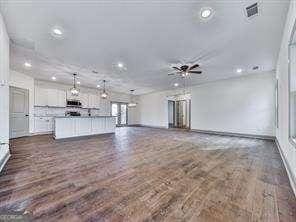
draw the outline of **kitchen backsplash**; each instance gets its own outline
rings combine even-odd
[[[65,116],[65,112],[70,111],[75,111],[80,113],[82,117],[83,116],[88,116],[88,111],[87,109],[75,108],[68,108],[70,107],[65,108],[61,108],[45,107],[41,107],[35,106],[34,109],[34,116]],[[100,110],[96,109],[91,109],[91,115],[93,116],[100,115]]]

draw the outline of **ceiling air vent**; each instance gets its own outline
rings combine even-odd
[[[248,18],[250,18],[258,15],[259,11],[258,7],[258,3],[255,3],[247,7],[246,8],[246,14]]]

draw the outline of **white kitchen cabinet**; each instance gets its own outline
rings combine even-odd
[[[47,133],[53,131],[53,117],[35,117],[35,133]]]
[[[46,106],[48,102],[47,99],[47,89],[36,87],[35,88],[35,105],[38,106]]]
[[[80,97],[79,98],[82,104],[82,107],[85,108],[89,108],[89,94],[85,93],[80,93]]]
[[[90,135],[94,135],[108,133],[114,133],[116,125],[115,124],[115,117],[108,116],[102,117],[104,116],[101,116],[97,117],[59,117],[54,119],[55,122],[54,127],[54,137],[57,139],[75,137]]]
[[[66,105],[66,92],[62,90],[57,90],[57,103],[56,103],[58,107],[65,107]]]
[[[75,121],[76,126],[75,124],[75,126],[76,134],[80,136],[89,135],[91,135],[92,130],[91,126],[92,124],[90,120],[92,119],[90,118],[85,119],[83,118],[76,118]]]
[[[38,87],[36,87],[35,90],[35,105],[38,106],[46,106],[65,107],[66,105],[66,95],[65,91],[61,90],[53,89],[49,89]]]
[[[58,100],[58,90],[54,89],[48,89],[46,90],[47,94],[47,105],[50,106],[57,106]]]

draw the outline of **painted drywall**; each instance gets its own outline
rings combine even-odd
[[[0,144],[1,142],[0,149],[0,172],[9,157],[9,83],[8,85],[9,77],[9,39],[5,25],[1,13],[0,16],[0,71],[0,126]]]
[[[209,130],[234,133],[238,133],[259,135],[274,136],[275,132],[275,72],[252,74],[235,78],[199,85],[188,89],[188,91],[191,95],[191,128],[201,130]],[[167,100],[173,95],[182,92],[179,90],[175,91],[168,91],[158,92],[140,96],[140,124],[158,127],[168,127],[168,104]]]
[[[139,101],[140,123],[140,124],[148,126],[169,128],[168,127],[168,104],[167,95],[169,95],[169,92],[165,91],[161,92],[159,92],[143,95],[140,96]]]
[[[191,108],[192,112],[191,123],[191,128],[201,130],[217,131],[233,133],[249,134],[269,136],[275,136],[275,73],[262,73],[245,76],[234,78],[202,85],[192,88],[191,93],[192,103]]]
[[[10,70],[10,73],[9,86],[12,86],[20,88],[29,90],[29,131],[30,133],[34,133],[34,80],[33,78],[29,76],[13,70]]]
[[[283,35],[281,47],[278,59],[276,76],[277,76],[279,83],[279,125],[277,130],[276,128],[276,136],[279,143],[280,147],[290,179],[295,195],[296,193],[296,148],[289,140],[289,110],[288,77],[288,45],[291,37],[294,24],[296,20],[296,1],[291,1],[289,10]]]

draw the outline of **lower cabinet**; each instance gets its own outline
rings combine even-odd
[[[35,117],[34,123],[35,127],[35,133],[45,133],[52,132],[53,130],[53,117]]]
[[[92,130],[91,125],[92,125],[92,121],[89,121],[93,119],[91,118],[77,118],[75,121],[76,134],[80,136],[89,135],[90,135]]]
[[[89,117],[91,118],[85,117],[65,117],[63,118],[55,118],[54,129],[54,135],[56,139],[64,138],[77,137],[81,136],[101,134],[108,133],[114,133],[116,125],[115,124],[115,117]]]

